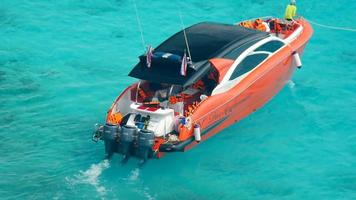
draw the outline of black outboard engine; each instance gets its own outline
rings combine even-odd
[[[137,137],[137,128],[133,126],[131,126],[126,125],[122,127],[122,130],[120,140],[120,144],[122,152],[122,153],[124,156],[124,158],[127,158],[129,155],[132,148],[135,137]]]
[[[152,151],[152,147],[154,144],[154,139],[155,137],[154,132],[146,129],[143,129],[139,131],[138,140],[138,156],[144,160],[142,161],[146,161],[150,152]]]
[[[105,124],[107,125],[103,126],[103,138],[105,145],[105,150],[107,158],[109,158],[111,157],[118,147],[117,141],[120,135],[121,127],[118,125]]]

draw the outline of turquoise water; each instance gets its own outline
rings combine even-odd
[[[137,56],[143,52],[132,0],[75,0],[50,1],[0,0],[0,199],[221,199],[356,199],[356,38],[356,33],[326,29],[315,26],[315,33],[306,50],[303,59],[304,67],[296,72],[293,78],[279,94],[263,108],[188,152],[172,154],[159,160],[151,160],[142,168],[138,168],[136,160],[131,160],[125,165],[121,165],[119,156],[110,161],[103,160],[104,150],[102,144],[93,144],[90,137],[94,122],[103,122],[106,111],[118,94],[135,79],[125,76],[137,61]],[[183,21],[187,25],[203,21],[217,21],[230,23],[247,18],[270,15],[281,16],[287,1],[257,0],[253,1],[222,0],[188,1],[152,1],[136,0],[146,42],[155,46],[161,41],[181,28],[177,9],[184,11]],[[309,0],[298,2],[299,12],[307,18],[320,23],[350,27],[354,26],[356,3],[352,1],[325,1]]]

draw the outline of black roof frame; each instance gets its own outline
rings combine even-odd
[[[187,76],[181,76],[176,68],[180,67],[179,63],[175,64],[169,63],[169,69],[166,64],[159,62],[153,62],[151,68],[148,68],[146,64],[146,55],[140,55],[140,61],[129,74],[129,76],[154,82],[165,83],[186,86],[190,85],[194,83],[212,70],[213,68],[209,62],[210,58],[219,58],[224,56],[224,55],[237,48],[246,48],[240,52],[243,52],[247,47],[243,47],[243,44],[253,41],[252,45],[263,39],[268,37],[269,33],[244,28],[239,26],[207,22],[204,22],[191,26],[186,29],[189,43],[193,45],[193,49],[191,49],[194,63],[188,67]],[[180,31],[173,35],[158,46],[155,50],[157,52],[162,51],[176,54],[182,57],[186,43],[182,44],[182,38],[178,38],[178,40],[174,41],[177,37],[181,36],[183,31]],[[206,44],[206,48],[210,48],[209,50],[195,48],[200,47],[206,43],[213,42],[217,41],[215,46],[212,44]],[[201,40],[201,41],[192,40],[195,33],[197,31],[197,38]],[[195,60],[194,53],[200,53],[199,58]],[[221,38],[225,36],[231,36],[231,38]],[[211,55],[205,55],[203,50],[207,53]],[[164,70],[167,74],[161,74]],[[222,44],[224,46],[218,46]],[[221,34],[219,35],[221,29]],[[191,33],[190,31],[195,31]]]

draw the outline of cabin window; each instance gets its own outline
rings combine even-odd
[[[238,77],[252,70],[253,69],[265,60],[269,55],[270,54],[261,53],[257,53],[259,54],[255,54],[247,56],[246,58],[239,63],[230,77],[229,81],[230,80],[233,80]]]
[[[256,49],[255,51],[264,51],[273,53],[274,52],[281,48],[283,45],[284,47],[284,43],[280,41],[276,40],[272,41],[271,41],[264,44]]]
[[[258,41],[253,40],[253,41],[246,42],[246,43],[237,48],[236,48],[223,56],[223,58],[225,58],[229,59],[234,60],[239,56],[247,49],[257,42]]]

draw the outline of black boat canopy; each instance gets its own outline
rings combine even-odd
[[[181,61],[184,54],[187,50],[183,30],[177,33],[158,46],[154,51],[152,58],[151,67],[147,67],[146,60],[146,55],[140,55],[140,61],[128,75],[132,77],[153,82],[187,86],[196,82],[214,68],[209,64],[208,59],[222,57],[227,53],[237,48],[248,48],[248,45],[241,46],[248,42],[253,44],[265,38],[269,35],[268,33],[245,28],[240,26],[225,24],[207,22],[203,22],[192,26],[185,29],[191,54],[192,64],[188,65],[186,76],[182,76],[180,72],[181,68]],[[251,41],[256,41],[252,43]]]

